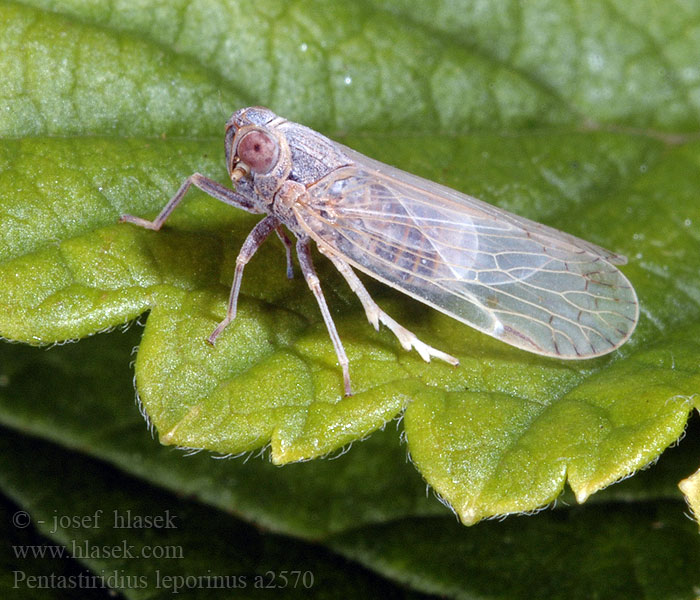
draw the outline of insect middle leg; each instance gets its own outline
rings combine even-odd
[[[245,266],[272,231],[276,230],[279,226],[278,220],[272,216],[267,216],[262,220],[251,230],[243,244],[237,257],[235,271],[229,298],[226,316],[218,325],[207,340],[210,344],[214,344],[217,338],[234,319],[237,311],[237,301],[241,284],[243,271]]]
[[[292,250],[293,244],[289,238],[286,234],[283,227],[279,224],[275,229],[278,237],[285,247],[287,267],[287,279],[294,279],[294,274],[292,258]]]
[[[172,198],[163,208],[158,216],[152,221],[128,214],[122,215],[118,221],[132,223],[151,230],[159,230],[170,215],[183,198],[192,184],[214,198],[253,213],[259,213],[251,199],[240,193],[228,188],[217,182],[198,173],[194,173],[187,178]]]
[[[345,396],[352,396],[351,383],[349,373],[349,362],[321,289],[319,280],[314,269],[310,251],[308,238],[302,238],[297,241],[297,253],[301,269],[309,287],[315,296],[334,347],[340,365],[343,373]]]
[[[349,265],[332,254],[319,247],[320,252],[329,258],[344,277],[352,290],[358,297],[364,308],[369,321],[378,331],[380,322],[384,323],[395,335],[404,349],[411,351],[413,347],[426,362],[430,362],[432,356],[455,366],[459,364],[459,359],[436,349],[419,340],[416,335],[402,326],[380,309],[371,297],[359,278],[354,272]]]

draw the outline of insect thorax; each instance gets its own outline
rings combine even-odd
[[[279,126],[278,131],[284,135],[290,150],[292,161],[292,169],[289,176],[291,180],[300,182],[306,186],[312,185],[334,170],[351,163],[349,159],[336,144],[321,134],[299,124],[290,122],[285,122]]]

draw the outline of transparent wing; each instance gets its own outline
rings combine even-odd
[[[295,205],[296,218],[316,243],[362,271],[479,330],[515,346],[538,354],[573,359],[595,357],[617,348],[630,336],[638,319],[638,306],[634,288],[614,264],[624,264],[627,259],[580,239],[507,212],[456,191],[373,160],[339,145],[355,164],[334,171],[309,188],[309,197]]]

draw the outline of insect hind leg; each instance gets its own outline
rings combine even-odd
[[[364,308],[369,321],[378,331],[380,322],[392,331],[399,341],[404,349],[410,351],[413,347],[425,361],[429,362],[434,357],[455,366],[459,364],[459,359],[434,348],[424,343],[413,333],[398,323],[388,315],[375,303],[357,275],[353,271],[349,265],[335,256],[319,247],[320,251],[331,260],[337,269],[346,280],[352,290],[358,297]]]

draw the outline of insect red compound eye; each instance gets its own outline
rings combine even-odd
[[[245,134],[238,145],[237,154],[241,161],[248,165],[253,172],[262,173],[268,173],[276,163],[279,155],[279,146],[272,136],[261,131],[256,130]]]

